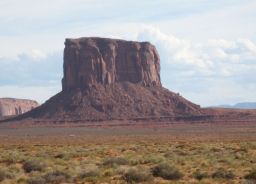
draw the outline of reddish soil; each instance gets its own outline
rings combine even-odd
[[[13,122],[5,123],[0,125],[0,130],[1,144],[39,144],[37,145],[46,144],[63,144],[67,145],[82,144],[86,142],[93,143],[97,142],[109,144],[120,143],[147,141],[157,142],[161,143],[163,141],[192,141],[200,142],[211,141],[215,142],[236,141],[256,141],[256,122],[226,122],[204,123],[186,123],[178,122],[180,123],[160,122],[135,122],[137,123],[126,121],[127,122],[112,121],[110,122],[104,122],[103,124],[97,123],[90,123],[86,124],[82,122],[74,124],[68,123],[54,124],[50,122],[42,124],[27,122],[19,122],[17,123]]]
[[[33,118],[42,121],[70,121],[74,122],[85,121],[122,120],[156,120],[164,118],[168,118],[174,120],[173,118],[184,117],[193,117],[205,115],[200,106],[194,104],[185,99],[178,94],[176,94],[164,88],[156,86],[150,87],[146,87],[128,82],[124,82],[105,86],[100,85],[95,88],[91,88],[84,91],[79,89],[70,91],[63,91],[50,99],[43,105],[21,116],[17,117],[18,120],[26,118]]]

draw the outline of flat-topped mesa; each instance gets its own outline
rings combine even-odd
[[[22,114],[35,108],[40,105],[35,101],[22,99],[6,98],[0,98],[0,119],[4,118],[5,117],[16,116]]]
[[[91,37],[93,38],[66,39],[64,53],[64,76],[62,80],[62,87],[64,91],[77,88],[86,89],[99,84],[106,85],[118,82],[123,82],[127,81],[145,86],[161,86],[160,75],[160,60],[156,48],[148,42],[141,42],[127,41],[115,39],[101,38]]]

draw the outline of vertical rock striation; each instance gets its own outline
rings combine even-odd
[[[85,89],[99,85],[107,85],[119,82],[125,82],[125,81],[146,86],[161,86],[160,75],[160,60],[156,48],[148,42],[136,42],[113,39],[101,38],[81,38],[79,39],[66,39],[64,54],[64,76],[62,82],[63,90],[68,90],[76,88]]]

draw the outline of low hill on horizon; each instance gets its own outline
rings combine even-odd
[[[239,102],[241,103],[237,103],[233,105],[228,105],[228,104],[216,106],[215,107],[219,108],[223,108],[238,109],[256,109],[256,102]]]

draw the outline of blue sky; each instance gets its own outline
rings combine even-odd
[[[173,91],[178,92],[186,98],[203,106],[208,106],[220,104],[232,104],[243,101],[256,101],[256,79],[255,75],[256,67],[256,0],[250,0],[151,0],[131,1],[111,0],[106,1],[88,0],[47,0],[43,1],[35,0],[0,0],[0,7],[0,97],[13,97],[34,99],[43,102],[61,90],[62,66],[64,42],[65,38],[73,38],[87,36],[95,36],[128,39],[128,40],[149,41],[156,45],[161,58],[161,75],[164,86]]]

